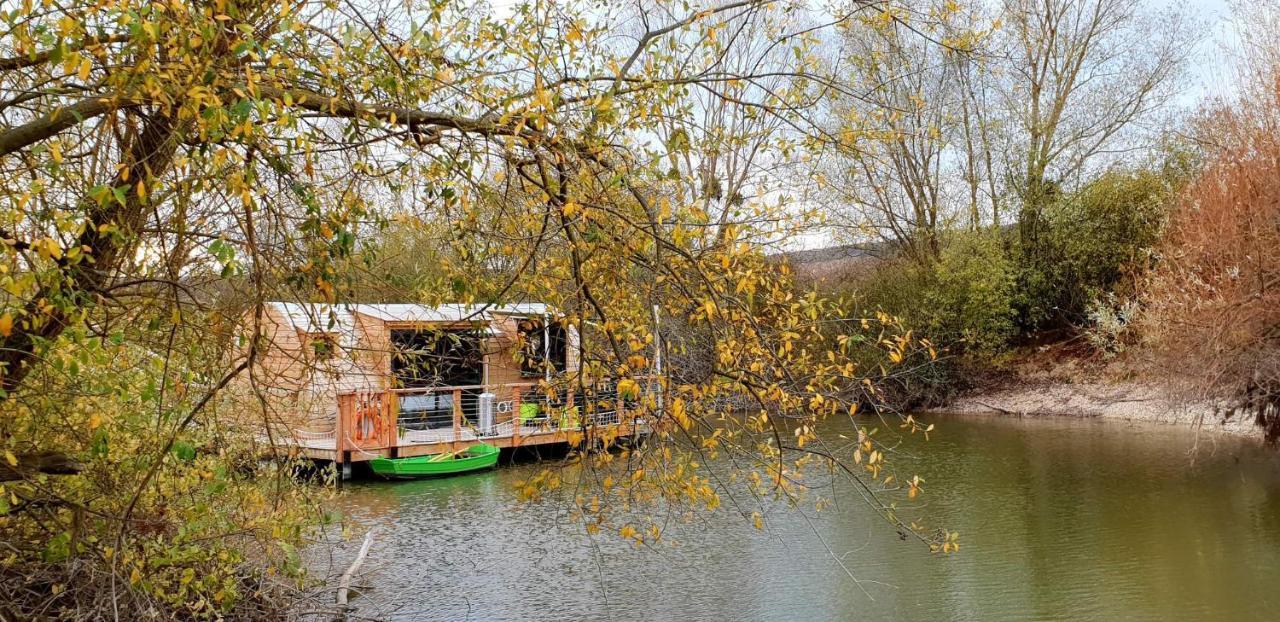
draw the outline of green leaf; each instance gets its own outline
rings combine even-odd
[[[172,452],[176,457],[185,462],[190,462],[194,460],[196,456],[196,449],[194,445],[188,442],[180,441],[175,443],[172,449]]]
[[[66,560],[71,555],[70,544],[71,537],[70,532],[65,531],[58,534],[51,539],[46,546],[42,554],[44,561],[52,563],[60,562]]]

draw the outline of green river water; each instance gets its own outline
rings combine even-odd
[[[505,465],[494,471],[438,480],[354,483],[342,500],[346,517],[379,530],[361,581],[368,589],[355,602],[361,613],[381,619],[432,620],[1280,620],[1280,459],[1252,443],[1174,428],[1064,419],[979,418],[933,418],[938,426],[929,443],[909,436],[894,459],[900,471],[920,474],[927,482],[922,511],[930,522],[961,532],[962,551],[949,555],[931,554],[920,542],[904,541],[847,491],[835,493],[836,504],[821,511],[772,511],[762,532],[728,510],[671,530],[672,544],[635,548],[613,536],[587,539],[581,527],[566,522],[563,504],[521,505],[512,485],[541,468],[535,464]],[[330,562],[342,568],[354,547],[350,545]]]

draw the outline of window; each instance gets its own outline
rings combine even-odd
[[[334,358],[338,352],[339,348],[338,343],[338,337],[336,333],[310,333],[307,335],[315,360],[320,361],[326,361]]]
[[[391,358],[392,372],[400,388],[422,389],[433,387],[473,387],[461,390],[459,406],[466,421],[475,421],[478,411],[477,403],[484,377],[483,343],[486,333],[477,330],[440,328],[442,329],[392,329],[389,336],[394,350]],[[455,395],[450,389],[446,389],[440,393],[408,392],[399,396],[400,408],[398,423],[406,428],[415,430],[448,428],[452,426]]]
[[[565,328],[561,323],[553,321],[544,328],[544,320],[540,318],[527,318],[520,321],[517,328],[522,346],[521,359],[521,375],[527,377],[540,376],[546,373],[548,364],[553,372],[562,372],[566,369],[567,351],[567,334]]]
[[[392,370],[401,387],[410,388],[440,386],[466,386],[483,384],[483,367],[482,336],[474,330],[391,330],[390,336],[393,347]]]

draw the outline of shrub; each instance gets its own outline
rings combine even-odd
[[[1160,250],[1161,260],[1144,289],[1144,333],[1163,369],[1213,397],[1235,397],[1234,407],[1252,414],[1270,442],[1280,441],[1280,251],[1280,123],[1280,88],[1249,97],[1235,109],[1216,112],[1201,122],[1200,130],[1223,148],[1213,155],[1204,172],[1189,185],[1181,195]]]
[[[938,261],[926,266],[902,258],[884,263],[868,277],[851,285],[852,314],[865,316],[881,311],[901,319],[906,327],[954,353],[987,356],[1000,352],[1015,334],[1014,296],[1016,271],[1005,253],[998,233],[993,231],[949,233],[944,239]]]
[[[1162,171],[1143,169],[1134,171],[1115,170],[1107,172],[1078,191],[1061,197],[1045,210],[1046,231],[1034,249],[1022,249],[1018,301],[1023,327],[1029,330],[1047,327],[1078,324],[1085,320],[1089,305],[1117,287],[1129,271],[1139,271],[1149,264],[1150,250],[1159,240],[1167,208],[1177,177]]]
[[[1120,298],[1109,292],[1089,303],[1087,310],[1088,325],[1084,332],[1085,338],[1094,349],[1109,357],[1124,351],[1128,343],[1131,332],[1130,328],[1137,316],[1140,308],[1138,302],[1132,298]]]
[[[976,374],[1004,349],[1015,333],[1015,270],[1004,251],[998,231],[968,232],[950,232],[944,237],[939,260],[926,266],[901,258],[884,262],[867,276],[850,284],[847,318],[874,317],[878,311],[899,318],[904,328],[932,343],[940,356],[935,360],[922,361],[883,380],[881,387],[888,402],[902,409],[940,404],[964,387],[965,379]],[[868,348],[868,363],[875,360],[875,348]]]
[[[925,320],[922,324],[933,338],[941,343],[960,345],[966,353],[979,356],[990,356],[1003,350],[1016,332],[1014,302],[1016,272],[1003,249],[999,236],[992,232],[954,234],[947,240],[923,298]]]

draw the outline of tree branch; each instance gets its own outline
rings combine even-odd
[[[23,480],[36,473],[59,475],[77,474],[83,469],[82,465],[64,454],[46,451],[32,454],[22,454],[17,456],[17,465],[11,465],[6,461],[0,460],[0,482]]]
[[[298,88],[285,89],[267,86],[256,86],[259,97],[282,101],[288,98],[295,107],[335,117],[350,118],[372,117],[399,125],[418,127],[423,126],[452,129],[467,133],[489,136],[520,136],[531,138],[538,136],[538,132],[512,124],[504,124],[483,118],[473,118],[401,107],[374,105],[352,100],[329,96],[310,90]]]
[[[114,110],[138,105],[138,102],[104,97],[92,97],[62,108],[56,109],[23,125],[12,128],[0,134],[0,157],[4,156],[53,136],[86,120]]]
[[[9,71],[38,65],[48,62],[58,48],[54,48],[25,56],[13,57],[0,59],[0,71]],[[130,35],[119,34],[102,37],[92,37],[82,40],[76,45],[68,47],[62,50],[63,53],[79,51],[108,44],[126,41],[130,39]]]

